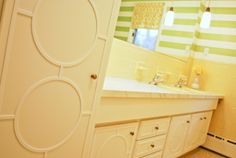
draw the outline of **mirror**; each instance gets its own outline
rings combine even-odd
[[[189,57],[194,40],[195,35],[195,31],[197,27],[197,21],[198,21],[201,2],[200,0],[192,1],[174,1],[162,0],[158,1],[148,0],[144,1],[134,0],[122,0],[120,11],[116,27],[115,38],[132,43],[150,50],[154,51],[158,53],[163,53],[176,58],[176,57],[186,62]],[[170,8],[170,7],[174,7],[175,16],[173,26],[168,26],[164,25],[166,14]],[[144,20],[144,24],[139,22],[135,16],[137,11],[141,12],[139,16],[148,16],[149,14],[153,14],[153,10],[159,14],[154,16],[159,16],[159,23],[154,21],[158,21],[158,18],[149,17]],[[148,27],[145,27],[147,23]]]

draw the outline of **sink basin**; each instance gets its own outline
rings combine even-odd
[[[198,93],[199,94],[204,92],[197,90],[186,87],[180,87],[182,88],[173,86],[165,85],[161,84],[163,85],[159,85],[157,86],[163,88],[168,89],[174,91],[185,93]]]
[[[153,85],[133,80],[129,80],[120,78],[110,77],[106,77],[105,80],[103,87],[104,90],[126,91],[133,92],[139,92],[156,93],[160,93],[183,94],[203,94],[208,92],[205,92],[193,89],[187,87],[183,87],[179,88],[178,87],[161,84],[157,85]]]
[[[193,89],[187,87],[183,87],[179,88],[178,87],[161,84],[157,85],[153,85],[137,81],[120,78],[112,77],[106,77],[105,80],[103,87],[103,90],[114,91],[136,92],[153,93],[157,93],[180,94],[187,94],[202,95],[206,95],[211,96],[211,95],[215,96],[218,95],[221,97],[223,96],[220,94],[216,94],[211,92],[201,91]]]
[[[166,88],[144,83],[133,80],[122,79],[120,78],[106,77],[103,88],[105,90],[110,90],[123,91],[138,92],[142,92],[159,93],[176,93],[176,91],[174,91],[171,89]]]

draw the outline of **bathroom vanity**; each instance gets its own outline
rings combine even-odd
[[[105,81],[103,93],[100,105],[97,110],[96,119],[96,129],[94,135],[94,139],[91,157],[96,158],[149,158],[176,158],[196,148],[204,143],[206,138],[213,111],[216,109],[219,101],[224,96],[220,95],[192,90],[182,90],[184,89],[175,90],[128,80],[113,78],[107,78]]]

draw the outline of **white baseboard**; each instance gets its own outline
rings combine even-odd
[[[204,145],[201,145],[206,148],[221,154],[231,158],[236,158],[236,144],[232,143],[235,142],[228,139],[222,137],[214,136],[215,135],[209,136],[208,134],[206,142]]]

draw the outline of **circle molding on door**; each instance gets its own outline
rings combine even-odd
[[[64,13],[72,16],[70,18],[63,14],[63,4],[59,4],[65,2],[62,0],[38,0],[37,4],[33,13],[32,20],[32,31],[33,39],[37,48],[42,56],[48,61],[57,66],[70,67],[78,64],[85,60],[93,51],[95,45],[98,38],[98,17],[97,12],[95,6],[92,1],[88,0],[79,0],[85,3],[84,4],[82,9],[86,9],[86,14],[79,13],[80,8],[72,10],[71,13],[68,11],[69,6],[77,6],[69,2],[64,5],[68,4],[67,11],[68,12]],[[52,10],[54,7],[55,13],[50,11],[50,15],[44,13],[44,8]],[[69,21],[69,24],[63,25],[59,30],[61,21]],[[78,11],[78,16],[77,14],[73,16],[73,10],[74,12]],[[47,8],[49,2],[54,4]],[[76,43],[76,39],[83,43]],[[88,37],[85,35],[91,33],[89,32],[93,32]],[[70,36],[66,34],[68,32],[70,32]],[[74,1],[75,4],[80,2]],[[80,19],[72,19],[76,17]],[[82,34],[81,37],[77,34]],[[77,25],[80,23],[81,27]],[[90,16],[87,15],[90,12]],[[73,29],[77,29],[74,32]],[[65,36],[68,37],[65,40]],[[51,42],[46,42],[48,40]],[[53,3],[54,1],[57,3]],[[60,15],[60,17],[57,16]]]
[[[70,138],[78,128],[80,123],[81,118],[81,114],[83,110],[83,102],[82,98],[80,91],[74,82],[67,78],[63,77],[59,79],[58,78],[57,76],[51,76],[53,77],[48,77],[39,81],[28,89],[23,96],[16,110],[16,112],[14,122],[14,128],[16,136],[21,145],[22,145],[27,149],[30,151],[35,152],[47,152],[59,147],[60,146],[70,139]],[[73,101],[72,100],[73,105],[69,106],[63,102],[64,103],[61,103],[64,108],[73,108],[66,111],[68,112],[60,111],[60,116],[65,117],[70,116],[69,112],[76,109],[78,111],[74,111],[73,116],[70,117],[71,120],[67,119],[68,123],[71,126],[61,127],[63,138],[56,142],[52,142],[55,144],[51,144],[48,146],[36,146],[29,143],[25,138],[21,128],[22,120],[21,122],[22,112],[22,108],[24,112],[26,111],[24,106],[26,105],[32,109],[31,104],[29,105],[27,101],[31,99],[29,98],[36,95],[40,97],[36,91],[43,92],[43,90],[39,91],[39,89],[46,85],[47,87],[49,86],[45,84],[50,84],[54,83],[55,84],[56,82],[61,84],[65,87],[62,88],[68,87],[67,92],[72,92],[69,94],[73,96],[73,98],[77,98],[75,102]],[[56,113],[52,111],[52,117],[53,121],[57,123],[61,120],[65,121],[63,120],[64,119],[60,117],[59,116],[60,120],[55,120],[59,118],[58,117]],[[42,136],[44,135],[39,135],[40,133],[34,134],[36,133],[31,133],[34,135],[41,136],[40,142],[41,141],[48,141]],[[48,131],[52,131],[56,129],[52,126],[53,127],[48,127],[51,129],[45,129]],[[50,134],[46,135],[52,137],[57,137],[57,134]],[[36,142],[40,138],[35,138],[35,139],[31,137],[31,141],[32,139]],[[28,127],[27,128],[25,133],[30,134]],[[32,120],[35,119],[33,115],[34,114],[30,114],[31,117],[33,116]],[[54,98],[57,97],[56,94],[52,94]],[[50,105],[50,100],[45,99],[47,103],[48,100]],[[39,121],[42,125],[45,122]],[[50,96],[44,96],[42,97],[46,97],[50,98]],[[34,128],[38,126],[33,124]],[[45,110],[45,106],[44,106],[42,111]],[[33,113],[37,113],[37,111],[33,111]],[[60,98],[62,93],[59,93]],[[53,118],[55,114],[57,117]],[[30,118],[27,118],[27,120],[30,119]],[[30,110],[26,112],[30,112]],[[43,127],[41,128],[45,128],[47,127]],[[33,102],[28,101],[31,103]],[[55,107],[55,105],[52,106]],[[38,113],[37,116],[39,116]],[[52,87],[55,85],[51,86]]]

